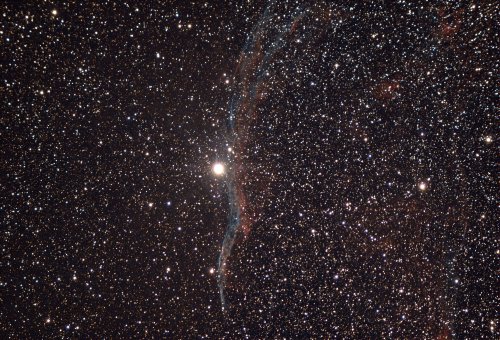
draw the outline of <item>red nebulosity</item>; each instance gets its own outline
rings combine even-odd
[[[436,32],[437,36],[442,39],[450,40],[458,33],[460,29],[462,24],[462,20],[464,9],[459,9],[454,11],[450,13],[446,13],[446,11],[443,7],[438,10],[439,22],[439,26]]]
[[[241,171],[237,171],[236,178],[236,189],[238,200],[238,204],[240,211],[240,224],[239,228],[243,233],[243,238],[245,239],[249,236],[251,229],[252,222],[248,214],[248,209],[246,196],[243,189],[245,185],[241,184],[245,174],[240,164],[237,168]]]
[[[293,22],[290,29],[290,33],[294,33],[296,30],[300,21],[301,17],[297,17]]]
[[[400,87],[400,82],[398,78],[394,78],[396,79],[384,80],[378,83],[375,87],[373,91],[374,97],[379,100],[386,101],[390,101],[396,98],[398,94]]]
[[[448,326],[444,326],[441,330],[436,339],[439,340],[445,340],[452,339],[451,332]]]

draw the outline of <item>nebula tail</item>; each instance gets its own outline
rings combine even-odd
[[[228,226],[223,240],[221,252],[218,261],[218,283],[221,302],[223,311],[225,311],[227,306],[226,304],[225,289],[227,280],[228,262],[236,237],[240,223],[240,211],[237,192],[233,182],[234,178],[234,172],[227,181],[227,187],[229,202],[229,207]]]
[[[238,78],[234,94],[229,104],[228,111],[228,127],[230,139],[235,143],[237,153],[245,148],[248,126],[252,122],[259,97],[259,88],[265,81],[269,73],[273,58],[285,45],[287,36],[294,32],[294,29],[306,13],[298,7],[285,17],[284,22],[278,23],[274,12],[275,2],[271,1],[248,37],[242,51],[237,73]],[[229,273],[228,262],[238,234],[241,230],[244,217],[241,212],[246,209],[240,205],[246,201],[238,179],[237,169],[239,169],[239,164],[233,164],[232,170],[228,174],[226,181],[229,205],[228,225],[224,237],[218,261],[218,284],[222,308],[223,312],[227,312],[228,304],[226,300],[226,286]],[[243,228],[250,228],[245,222]]]

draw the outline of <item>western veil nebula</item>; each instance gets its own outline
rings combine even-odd
[[[230,275],[229,260],[234,246],[237,240],[247,238],[250,232],[252,222],[256,214],[255,208],[251,206],[251,202],[247,203],[244,190],[245,166],[241,152],[247,145],[250,135],[249,127],[258,119],[258,105],[266,96],[266,78],[268,77],[274,56],[280,51],[288,39],[292,38],[297,26],[308,12],[298,7],[291,10],[284,16],[275,15],[275,11],[279,5],[273,1],[271,1],[250,33],[240,55],[235,73],[236,80],[233,95],[228,106],[228,144],[233,145],[235,155],[229,155],[227,161],[231,165],[226,178],[227,193],[229,204],[228,223],[218,261],[218,283],[222,310],[226,312],[229,307],[226,296],[226,289]]]

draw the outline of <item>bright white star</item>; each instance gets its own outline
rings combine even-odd
[[[212,169],[215,175],[220,176],[224,174],[225,172],[225,168],[223,164],[219,162],[213,165]]]

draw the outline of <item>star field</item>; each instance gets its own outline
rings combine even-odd
[[[497,164],[498,114],[498,13],[495,2],[345,2],[270,1],[10,2],[2,4],[2,43],[1,190],[0,333],[3,338],[303,338],[498,339],[498,191]]]

